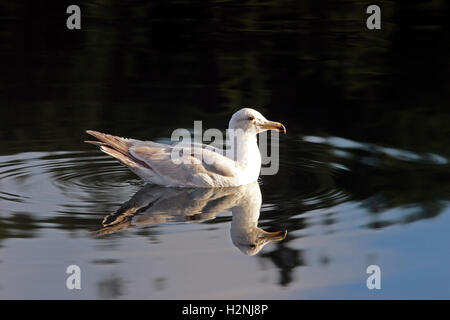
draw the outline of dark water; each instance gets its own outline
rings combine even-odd
[[[89,1],[81,3],[82,31],[68,31],[65,26],[67,2],[14,3],[0,4],[0,57],[2,61],[0,95],[0,298],[145,298],[212,298],[256,299],[359,298],[375,299],[410,298],[450,298],[449,248],[450,208],[450,95],[450,38],[448,24],[449,4],[442,1],[379,2],[382,10],[382,30],[370,31],[365,27],[367,1],[193,2]],[[271,232],[287,230],[287,238],[267,243],[255,255],[247,255],[234,239],[238,215],[225,206],[239,191],[228,194],[181,193],[152,189],[116,161],[83,142],[87,128],[143,139],[167,141],[175,128],[192,128],[194,120],[203,120],[203,128],[226,128],[230,115],[241,106],[255,107],[269,118],[286,124],[288,134],[280,139],[280,170],[276,176],[262,176],[259,182],[262,202],[257,228]],[[66,289],[66,267],[75,263],[82,271],[81,290]],[[381,290],[366,289],[366,267],[373,264],[381,266]],[[122,221],[114,228],[98,231],[105,216]]]

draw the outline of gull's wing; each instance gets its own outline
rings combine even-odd
[[[85,142],[100,146],[100,150],[114,157],[130,168],[139,175],[143,176],[155,183],[167,186],[227,186],[226,181],[239,175],[240,170],[234,161],[223,155],[224,151],[214,147],[197,143],[191,144],[180,144],[172,145],[162,144],[150,141],[142,141],[134,139],[123,138],[91,130],[85,131],[101,141],[87,141]],[[183,153],[183,158],[178,161],[174,161],[174,155],[178,152]]]
[[[217,182],[223,181],[237,176],[240,170],[234,161],[204,145],[196,144],[192,146],[180,145],[171,146],[149,142],[134,142],[129,149],[129,153],[136,159],[146,164],[167,185],[193,185],[214,185],[218,186]]]

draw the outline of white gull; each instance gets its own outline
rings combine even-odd
[[[236,142],[232,144],[233,152],[228,153],[223,150],[196,143],[183,150],[183,159],[189,161],[174,161],[174,152],[179,146],[119,137],[91,130],[85,131],[101,141],[85,141],[85,142],[100,146],[100,150],[115,158],[128,167],[141,178],[154,184],[170,187],[231,187],[245,185],[257,181],[261,167],[261,156],[257,142],[257,134],[267,130],[275,130],[286,133],[286,129],[281,123],[267,120],[262,114],[253,109],[243,108],[233,114],[229,123],[229,130],[241,133],[235,135]]]

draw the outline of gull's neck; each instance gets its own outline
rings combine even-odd
[[[261,202],[262,202],[261,195],[255,194],[246,199],[243,199],[240,204],[236,206],[231,209],[232,213],[232,229],[241,230],[250,230],[257,226],[260,214]]]
[[[259,148],[257,142],[257,138],[255,134],[244,133],[235,135],[231,142],[231,150],[232,152],[230,157],[235,161],[242,171],[243,170],[246,174],[246,180],[249,180],[245,183],[256,181],[259,175],[261,167],[261,156]]]

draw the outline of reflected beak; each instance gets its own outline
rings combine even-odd
[[[285,239],[285,238],[287,234],[287,230],[282,231],[270,232],[265,231],[263,236],[264,242],[280,241]]]
[[[270,130],[277,130],[278,132],[282,132],[286,134],[286,129],[284,125],[278,122],[271,121],[267,121],[261,125],[261,129],[262,128]]]

